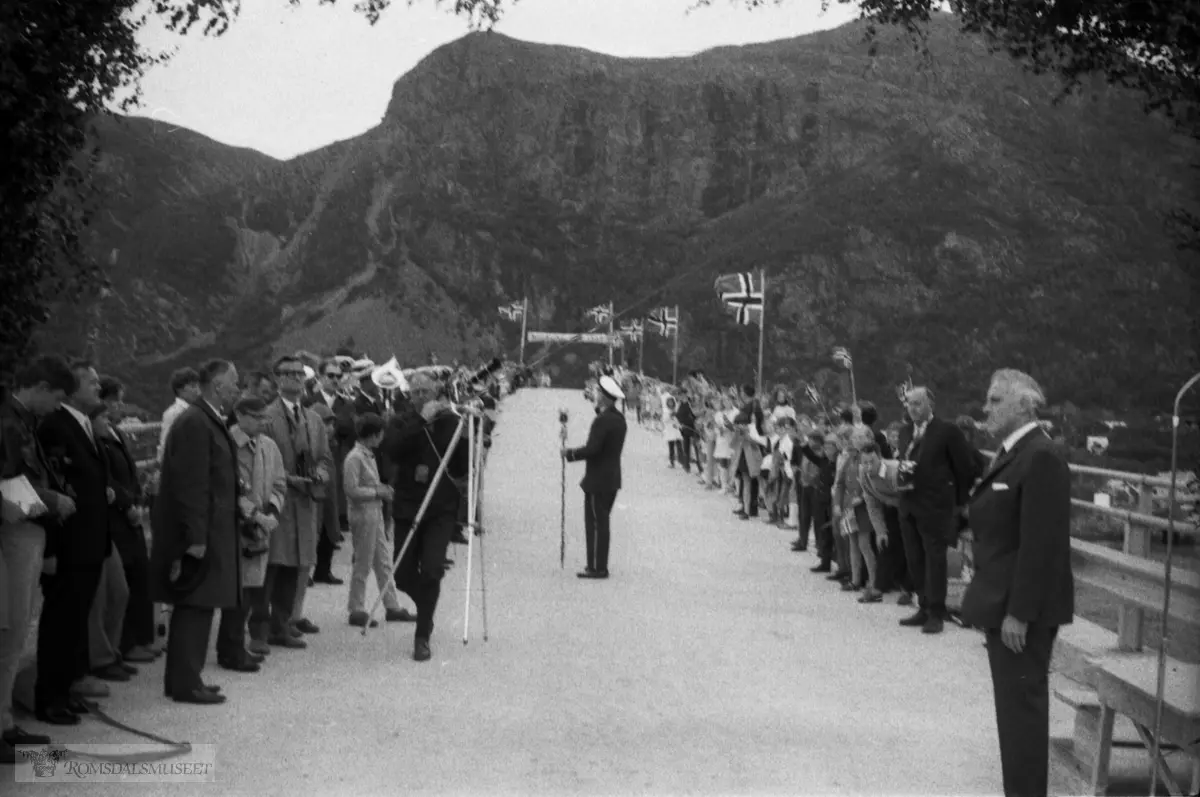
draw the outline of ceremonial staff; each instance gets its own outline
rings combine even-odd
[[[560,457],[561,462],[560,467],[561,472],[560,509],[560,569],[565,567],[565,472],[566,458]],[[559,416],[561,445],[564,446],[567,438],[567,424],[569,416],[566,409],[560,409]]]

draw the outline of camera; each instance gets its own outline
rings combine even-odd
[[[897,486],[899,490],[905,491],[914,489],[914,482],[917,462],[909,460],[901,460],[898,465],[897,470]]]

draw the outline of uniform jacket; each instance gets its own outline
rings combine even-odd
[[[87,568],[99,566],[111,551],[107,493],[109,475],[106,455],[91,439],[76,419],[64,407],[46,416],[39,427],[38,435],[49,465],[58,475],[76,506],[76,511],[60,524],[61,534],[50,534],[47,540],[46,557],[57,556],[59,573],[77,566]]]
[[[396,520],[412,520],[432,483],[441,462],[448,450],[461,418],[453,412],[443,411],[428,422],[417,412],[406,415],[393,432],[389,441],[389,462],[399,464],[392,473],[397,494],[397,505],[401,504],[401,491],[405,494],[403,505],[397,508]],[[457,516],[461,504],[466,498],[466,481],[469,471],[468,441],[464,431],[449,459],[446,473],[435,488],[427,510],[427,516],[444,513]],[[411,517],[402,515],[408,507],[412,507]]]
[[[1032,430],[995,461],[974,490],[969,505],[970,521],[974,536],[973,552],[975,572],[963,598],[962,617],[973,626],[987,630],[999,628],[1006,614],[1024,622],[1056,627],[1072,622],[1074,611],[1074,585],[1071,567],[1070,525],[1070,474],[1068,464],[1053,442],[1039,429]]]
[[[235,444],[230,437],[224,420],[202,399],[187,409],[175,420],[164,451],[160,489],[153,508],[150,577],[152,599],[159,602],[207,608],[236,608],[241,602],[241,548],[238,525],[238,469]],[[169,580],[171,566],[182,557],[188,547],[200,544],[206,547],[203,563],[203,578],[192,592],[182,597],[175,594]]]
[[[300,408],[298,424],[286,409],[282,399],[278,398],[267,407],[264,433],[274,441],[282,457],[287,475],[298,475],[298,463],[303,457],[310,473],[323,472],[327,485],[332,486],[334,462],[325,427],[317,414],[309,408]],[[279,518],[279,526],[272,534],[268,563],[290,567],[311,567],[315,565],[317,540],[323,513],[322,501],[315,499],[308,489],[289,487],[285,504]],[[336,500],[336,495],[326,487],[324,500]]]
[[[978,474],[971,450],[961,430],[956,425],[935,417],[931,418],[921,439],[913,442],[914,428],[907,425],[901,429],[899,458],[916,461],[913,489],[904,491],[901,501],[901,511],[923,516],[954,513],[955,508],[966,504],[969,492]]]
[[[591,425],[587,442],[584,446],[567,450],[565,455],[568,462],[586,461],[585,474],[580,484],[585,493],[615,493],[622,488],[621,465],[621,456],[626,435],[627,427],[624,415],[613,406],[606,411],[598,414]]]
[[[416,482],[416,471],[422,460],[420,449],[409,442],[409,438],[423,426],[424,422],[418,412],[405,401],[405,407],[389,419],[379,451],[378,467],[381,480],[394,488],[394,500],[391,504],[392,519],[404,522],[414,519],[425,492],[425,484]]]

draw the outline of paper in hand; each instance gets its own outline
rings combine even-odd
[[[22,520],[35,518],[47,513],[48,509],[38,496],[28,478],[22,475],[11,479],[0,481],[0,496],[4,500],[6,508],[4,522],[18,522]],[[15,507],[19,515],[14,517],[8,516],[11,511],[9,505]]]

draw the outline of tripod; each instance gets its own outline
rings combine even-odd
[[[457,426],[435,472],[399,552],[394,557],[394,566],[391,578],[393,584],[403,558],[427,512],[435,490],[446,475],[450,460],[465,432],[468,438],[468,467],[467,490],[468,512],[467,530],[471,532],[468,536],[468,558],[466,588],[466,600],[463,643],[467,645],[470,602],[472,543],[474,537],[479,537],[481,585],[484,641],[488,639],[486,603],[486,582],[482,538],[483,530],[479,523],[480,517],[478,497],[484,450],[482,443],[483,420],[476,410],[460,407],[461,412]],[[368,615],[368,621],[363,627],[362,636],[366,636],[369,627],[383,600],[385,591],[381,590]]]

